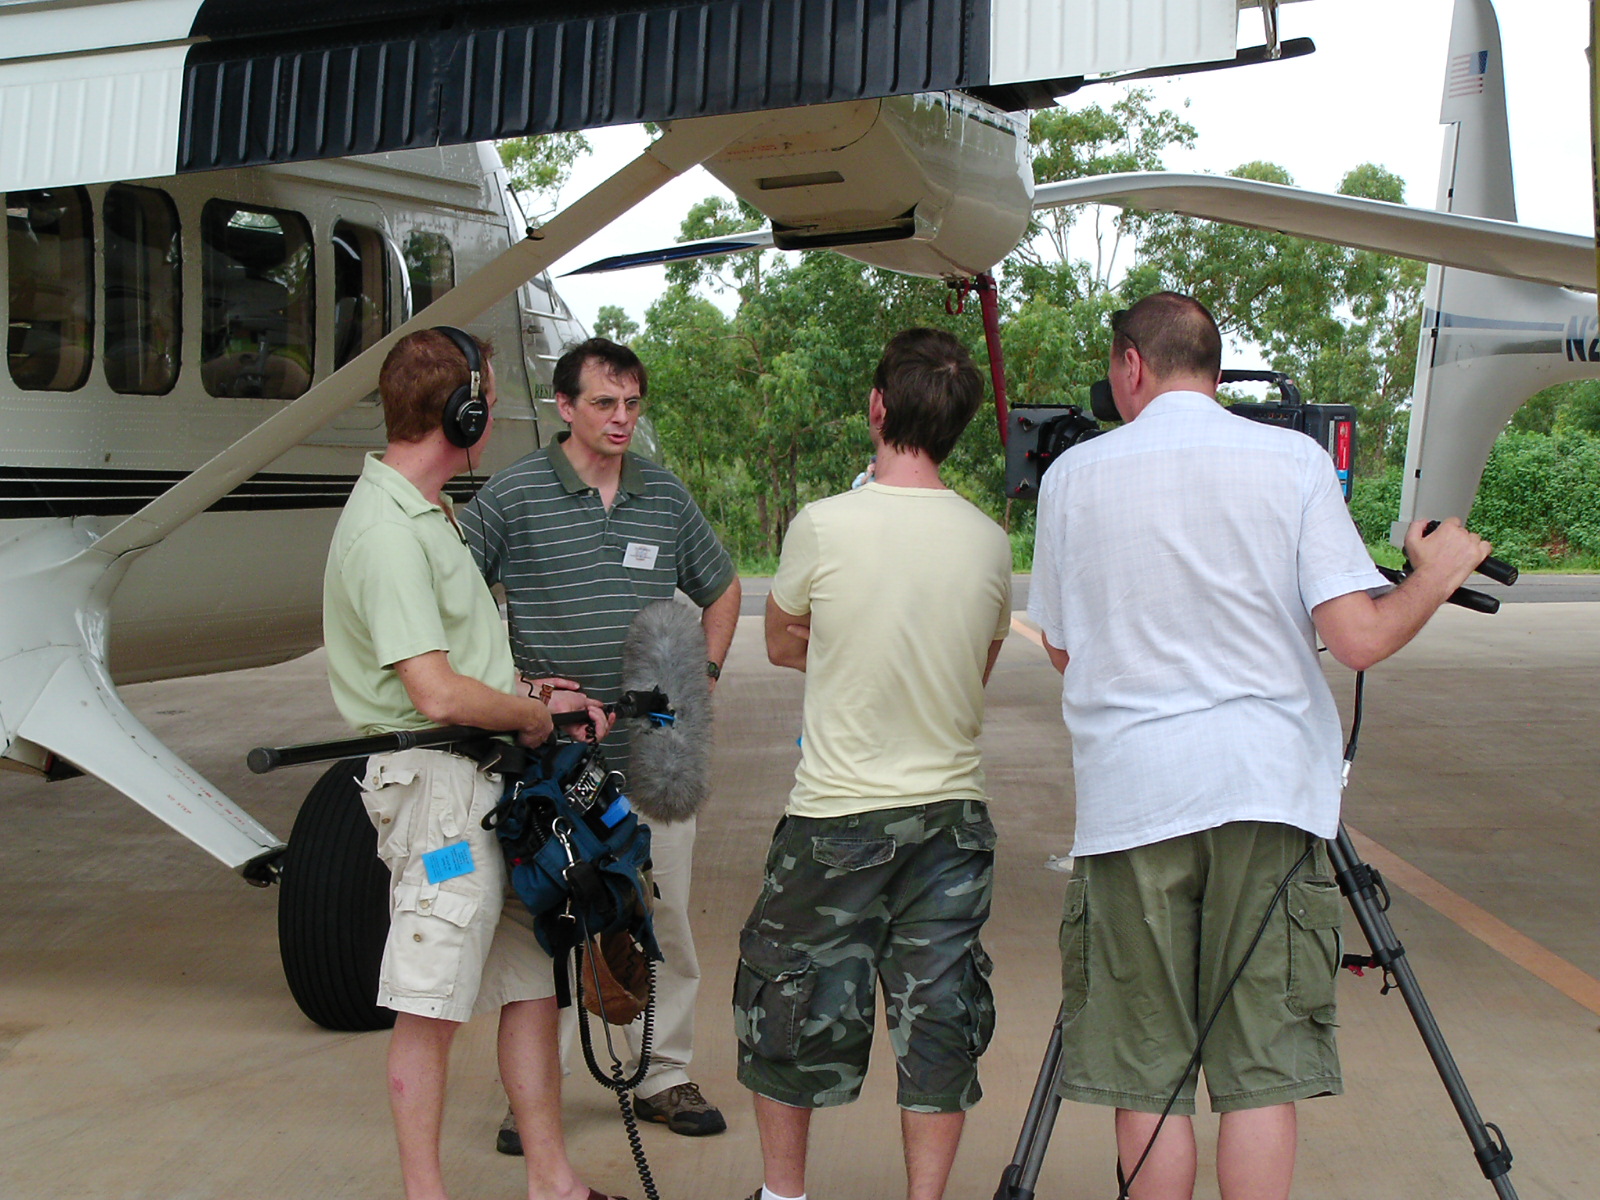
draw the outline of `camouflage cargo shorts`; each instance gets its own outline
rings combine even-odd
[[[978,939],[990,909],[995,831],[982,801],[954,800],[834,818],[786,817],[777,828],[766,862],[762,892],[740,936],[741,957],[734,988],[735,1029],[740,1047],[739,1080],[758,1094],[791,1106],[813,1108],[854,1101],[864,1080],[873,1033],[876,989],[881,980],[889,1033],[897,1064],[899,1106],[915,1112],[963,1112],[981,1097],[975,1066],[994,1032],[994,1004],[988,978],[992,966]]]

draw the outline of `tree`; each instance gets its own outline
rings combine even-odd
[[[1413,389],[1424,268],[1418,263],[1272,233],[1163,215],[1150,218],[1139,248],[1139,264],[1153,272],[1158,286],[1191,293],[1212,309],[1224,336],[1259,346],[1273,368],[1294,375],[1307,402],[1352,404],[1358,411],[1360,471],[1375,471],[1404,455],[1404,417]],[[1339,192],[1399,203],[1403,198],[1403,181],[1381,167],[1365,163],[1346,174]],[[1233,170],[1230,176],[1288,185],[1294,180],[1277,164],[1254,161]]]
[[[592,146],[581,132],[565,132],[504,140],[496,144],[502,161],[508,172],[513,191],[530,195],[547,208],[543,211],[553,210],[559,200],[560,191],[570,179],[572,167],[578,157],[592,153]]]
[[[1162,169],[1164,153],[1175,147],[1192,148],[1197,131],[1170,109],[1151,110],[1152,91],[1134,87],[1107,109],[1093,104],[1077,110],[1054,108],[1034,112],[1029,122],[1035,180],[1045,183],[1105,174]],[[1094,263],[1072,259],[1067,236],[1083,214],[1082,206],[1069,206],[1035,213],[1023,242],[1008,260],[1023,296],[1047,296],[1058,302],[1109,288],[1121,243],[1139,230],[1143,217],[1126,211],[1093,206]]]
[[[629,317],[624,309],[616,305],[603,305],[597,310],[594,332],[596,336],[605,338],[621,343],[628,343],[639,331],[639,325]]]

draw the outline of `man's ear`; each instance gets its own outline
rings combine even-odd
[[[558,413],[563,421],[570,425],[573,420],[574,400],[562,393],[556,392],[555,397]]]
[[[881,429],[886,417],[886,409],[882,392],[874,387],[869,394],[869,426],[874,429]]]

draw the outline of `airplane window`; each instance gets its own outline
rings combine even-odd
[[[173,388],[178,375],[181,345],[181,256],[179,222],[175,207],[164,191],[116,184],[107,191],[104,203],[105,274],[104,370],[112,390],[126,394],[163,394]]]
[[[309,226],[300,214],[284,210],[248,207],[212,199],[202,212],[202,379],[211,396],[289,399],[301,395],[310,385],[313,360],[313,264]]]
[[[410,279],[414,312],[419,311],[451,290],[455,284],[453,250],[447,238],[440,234],[414,230],[408,237],[404,249],[404,257]]]
[[[336,369],[379,341],[390,328],[387,256],[382,235],[376,230],[341,221],[335,225],[332,238],[334,254],[335,282],[334,344]]]
[[[6,219],[9,260],[9,305],[7,355],[11,378],[21,388],[35,390],[73,390],[84,385],[91,361],[93,313],[93,243],[90,202],[84,188],[69,187],[13,192],[6,194]]]

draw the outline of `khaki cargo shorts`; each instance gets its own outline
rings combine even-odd
[[[1343,1091],[1335,1042],[1335,979],[1342,952],[1340,935],[1343,901],[1332,876],[1325,842],[1290,826],[1261,822],[1239,822],[1138,848],[1079,858],[1068,886],[1060,934],[1063,989],[1063,1057],[1056,1090],[1066,1099],[1159,1113],[1183,1076],[1201,1031],[1259,926],[1278,885],[1313,841],[1312,853],[1275,903],[1267,928],[1206,1039],[1201,1061],[1213,1112],[1256,1108]],[[1193,1114],[1196,1080],[1192,1074],[1184,1080],[1173,1113]]]
[[[437,750],[413,749],[370,757],[362,784],[362,802],[378,833],[378,853],[391,871],[391,923],[383,957],[377,1003],[397,1011],[458,1022],[516,1001],[554,996],[552,961],[535,940],[531,916],[507,885],[507,873],[496,835],[483,829],[480,821],[502,796],[501,779],[484,774],[467,758]],[[466,845],[435,862],[435,878],[470,863],[471,870],[431,883],[425,854]]]

